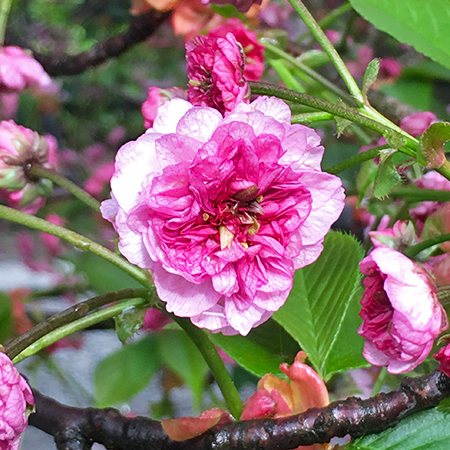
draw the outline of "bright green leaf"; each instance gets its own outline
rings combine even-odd
[[[286,334],[282,328],[276,325],[272,326],[269,320],[269,325],[265,327],[266,323],[251,331],[249,335],[245,337],[240,335],[232,336],[225,336],[220,333],[210,335],[211,340],[220,347],[241,366],[251,373],[260,378],[266,374],[271,373],[277,375],[281,375],[279,365],[285,362],[292,363],[296,353],[299,349],[297,346],[294,351],[291,343],[286,344],[287,339],[282,335]]]
[[[360,278],[359,263],[363,256],[360,244],[351,236],[336,232],[330,232],[325,239],[323,252],[317,261],[309,266],[296,271],[294,278],[294,286],[285,304],[273,317],[301,346],[320,375],[326,379],[333,373],[365,365],[364,360],[360,357],[361,347],[361,339],[356,332],[359,325],[357,317],[353,319],[347,316],[351,314],[355,316],[359,306],[360,294],[357,290]],[[342,330],[344,324],[348,329]]]
[[[117,403],[129,400],[148,384],[153,376],[160,369],[160,360],[156,348],[156,335],[150,335],[134,343],[128,345],[120,349],[98,363],[95,373],[96,399],[96,406],[102,408],[110,406]]]
[[[417,50],[446,67],[450,68],[450,48],[448,44],[450,37],[450,2],[445,0],[349,0],[352,5],[358,13],[381,30],[391,35],[401,42],[411,45]]]
[[[359,439],[346,447],[349,450],[448,450],[450,439],[450,414],[436,409],[429,410],[419,413],[403,420],[396,426],[376,435],[370,435]]]
[[[203,357],[195,345],[183,330],[167,330],[167,329],[158,334],[158,346],[161,357],[166,365],[170,368],[189,384],[194,394],[196,402],[196,407],[199,408],[207,374],[209,369]]]

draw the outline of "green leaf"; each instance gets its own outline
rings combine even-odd
[[[135,279],[113,264],[91,253],[85,252],[75,261],[77,271],[86,273],[89,281],[89,286],[99,294],[107,293],[113,291],[129,288],[142,287]]]
[[[345,447],[349,450],[448,450],[450,439],[450,414],[439,410],[435,408],[430,410],[419,413],[403,420],[396,426],[381,433],[376,435],[369,435],[359,439]]]
[[[395,151],[390,149],[380,151],[380,163],[375,180],[374,187],[374,196],[379,199],[383,198],[389,194],[391,190],[401,182],[401,178],[398,172],[395,164],[393,158]]]
[[[373,59],[368,65],[364,75],[362,92],[367,104],[367,93],[370,88],[375,82],[378,76],[379,71],[380,67],[380,59]]]
[[[439,122],[431,125],[423,134],[421,140],[420,152],[426,162],[428,168],[438,168],[442,166],[446,160],[444,149],[444,143],[450,140],[450,123],[446,122]]]
[[[134,343],[127,345],[99,362],[95,372],[96,400],[96,406],[102,408],[110,406],[117,403],[129,400],[148,384],[153,376],[160,368],[160,359],[156,349],[156,335],[150,335]]]
[[[296,354],[301,349],[298,345],[279,324],[270,319],[269,321],[254,329],[245,337],[239,335],[233,336],[225,336],[220,333],[210,335],[211,340],[220,347],[241,366],[251,373],[260,378],[266,374],[271,373],[277,375],[283,375],[278,366],[285,362],[292,363]]]
[[[166,365],[181,377],[191,387],[195,397],[197,410],[199,409],[206,377],[209,369],[203,357],[195,345],[183,330],[163,330],[158,336],[158,346],[161,357]]]
[[[360,292],[357,292],[360,278],[359,263],[363,256],[360,244],[351,236],[336,232],[330,232],[325,239],[323,252],[315,263],[296,271],[294,278],[294,286],[285,304],[273,317],[300,345],[317,371],[323,378],[328,379],[334,373],[366,365],[361,355],[362,339],[357,335],[358,319],[347,316],[356,315],[359,308]],[[348,329],[343,330],[344,323]]]
[[[11,335],[12,329],[12,312],[11,299],[6,292],[0,292],[0,343],[2,343]]]
[[[391,35],[401,42],[411,45],[417,50],[446,67],[450,68],[450,48],[448,44],[450,36],[449,22],[450,18],[450,2],[445,0],[350,0],[351,4],[358,13],[381,30]]]

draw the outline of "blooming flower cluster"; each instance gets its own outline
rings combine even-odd
[[[180,316],[190,317],[193,323],[216,332],[247,334],[251,328],[265,321],[283,305],[291,289],[294,271],[316,260],[322,250],[324,236],[343,209],[344,193],[339,179],[320,170],[323,148],[318,135],[308,127],[290,124],[290,108],[282,101],[274,98],[260,97],[251,104],[241,103],[224,118],[216,109],[195,106],[183,99],[174,99],[160,106],[153,127],[136,141],[125,144],[118,152],[111,184],[113,199],[102,203],[102,215],[113,222],[120,239],[119,248],[130,261],[143,268],[152,270],[159,297],[166,302],[168,311]]]
[[[27,427],[27,416],[32,410],[34,403],[33,395],[30,388],[25,380],[16,369],[6,354],[0,352],[0,380],[1,384],[0,395],[0,421],[1,425],[0,430],[0,448],[6,450],[18,450],[20,443],[20,435],[24,432]]]
[[[364,285],[366,289],[361,302],[362,307],[360,315],[364,321],[357,333],[366,339],[363,354],[370,363],[379,366],[387,366],[388,372],[396,374],[406,372],[415,368],[427,357],[437,336],[448,327],[446,314],[438,300],[436,287],[428,272],[422,267],[399,252],[387,246],[381,246],[374,249],[360,264],[361,271],[366,275]]]
[[[26,174],[29,166],[35,164],[48,169],[53,169],[56,165],[56,155],[57,147],[56,140],[51,136],[42,137],[37,133],[27,128],[21,126],[12,121],[1,121],[0,126],[0,198],[7,200],[10,206],[32,214],[39,210],[44,204],[44,198],[51,193],[52,185],[47,179],[33,180]]]

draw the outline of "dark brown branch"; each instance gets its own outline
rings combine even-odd
[[[387,394],[382,393],[365,401],[352,396],[344,401],[335,402],[324,408],[313,408],[302,414],[281,419],[259,419],[237,422],[212,429],[197,438],[180,442],[172,441],[164,432],[159,422],[142,417],[126,418],[114,409],[75,408],[64,406],[49,398],[35,392],[36,406],[36,413],[30,416],[30,424],[54,436],[59,450],[88,450],[94,441],[100,443],[110,449],[123,450],[235,450],[242,449],[251,450],[294,449],[298,446],[329,442],[332,437],[350,435],[354,437],[380,432],[393,426],[406,417],[420,411],[434,407],[443,399],[450,396],[450,379],[438,370],[428,375],[416,378],[405,378],[398,389]]]
[[[170,12],[160,12],[155,10],[151,10],[143,14],[134,17],[129,28],[126,33],[112,37],[106,40],[98,42],[91,50],[74,55],[44,55],[33,51],[34,56],[43,66],[47,73],[52,76],[73,75],[79,74],[104,62],[108,59],[118,56],[136,44],[141,42],[153,34],[160,25],[170,16]],[[21,42],[22,47],[27,45]]]

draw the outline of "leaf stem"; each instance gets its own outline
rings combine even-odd
[[[313,35],[322,47],[336,68],[352,95],[360,105],[364,105],[364,98],[355,80],[349,71],[344,62],[317,22],[301,0],[288,0],[295,10],[300,16],[308,27]]]
[[[387,144],[382,146],[376,147],[363,152],[352,156],[348,158],[343,161],[332,166],[327,169],[324,169],[324,171],[335,175],[344,171],[363,162],[367,161],[379,156],[380,151],[389,147]]]
[[[9,342],[5,346],[5,351],[12,360],[15,357],[26,348],[47,334],[58,328],[83,317],[92,311],[106,305],[107,304],[130,298],[143,298],[148,300],[156,295],[154,289],[150,291],[144,287],[137,289],[127,289],[109,293],[91,298],[75,305],[50,317],[16,338]]]
[[[261,42],[270,52],[293,65],[296,68],[303,72],[314,80],[319,83],[324,87],[332,92],[342,99],[351,104],[355,104],[354,99],[341,89],[330,81],[308,66],[270,42],[266,39],[261,39]]]
[[[309,124],[313,122],[332,120],[334,116],[332,114],[324,112],[313,112],[309,113],[305,113],[294,115],[291,118],[291,123],[296,124]]]
[[[437,245],[450,240],[450,232],[430,239],[405,249],[403,253],[410,258],[412,258],[424,250],[435,245]]]
[[[43,178],[47,179],[69,191],[75,197],[96,211],[100,213],[100,202],[99,202],[84,190],[68,179],[60,175],[55,172],[36,165],[32,165],[28,170],[28,172],[32,177]]]
[[[212,342],[209,338],[205,331],[194,326],[189,319],[177,317],[172,315],[173,318],[188,335],[200,351],[211,370],[220,389],[223,395],[230,413],[238,420],[242,410],[242,401],[235,385],[227,370],[223,361]]]
[[[344,118],[360,125],[365,126],[384,135],[397,130],[395,125],[391,123],[380,123],[378,119],[374,120],[356,109],[347,106],[343,106],[320,99],[307,94],[300,93],[286,88],[260,82],[249,82],[252,94],[274,96],[284,100],[300,104]],[[404,146],[401,151],[415,158],[416,155],[416,149],[418,145],[418,140],[404,132],[403,136],[406,142]]]
[[[345,3],[332,11],[323,18],[318,23],[321,29],[325,30],[330,27],[333,22],[343,14],[351,10],[353,6],[349,3]],[[298,42],[300,42],[306,38],[311,35],[311,31],[307,31],[298,38]]]
[[[76,247],[84,251],[88,251],[99,256],[115,265],[125,271],[139,282],[145,287],[151,287],[154,285],[148,280],[144,271],[126,261],[123,257],[118,255],[88,238],[68,229],[51,223],[45,220],[16,210],[2,205],[0,205],[0,218],[8,220],[58,237],[72,244]]]
[[[93,325],[113,317],[120,313],[126,308],[143,305],[148,301],[139,297],[134,299],[131,299],[98,311],[70,323],[50,332],[30,345],[13,359],[13,363],[15,364],[37,353],[43,349],[65,337],[66,337],[76,332],[87,328]]]

